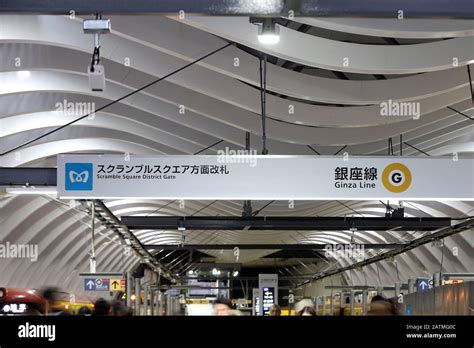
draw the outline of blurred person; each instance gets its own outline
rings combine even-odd
[[[276,304],[272,306],[270,310],[270,316],[281,316],[281,307],[278,305]]]
[[[95,302],[94,307],[94,309],[91,314],[93,316],[107,316],[111,315],[111,307],[110,303],[106,300],[102,298],[100,298]]]
[[[33,307],[29,306],[28,306],[23,315],[28,316],[42,316],[43,314],[37,309]]]
[[[91,316],[92,312],[90,308],[86,306],[83,306],[78,310],[77,315],[80,316]]]
[[[372,298],[369,311],[368,310],[367,315],[382,316],[387,316],[396,315],[396,308],[394,304],[389,300],[379,295],[377,295]]]
[[[64,310],[64,306],[60,302],[62,293],[58,288],[54,287],[47,287],[40,291],[41,296],[45,299],[45,315],[69,315],[69,313]]]
[[[304,314],[307,315],[312,315],[311,308],[315,314],[313,315],[316,315],[314,308],[314,303],[311,298],[305,298],[296,303],[295,306],[295,312],[297,316],[300,316]]]
[[[234,315],[232,308],[232,304],[231,301],[225,298],[221,297],[216,300],[213,307],[214,307],[214,311],[215,315],[220,316],[229,316]]]
[[[111,309],[111,315],[114,316],[131,316],[132,314],[131,310],[128,308],[126,306],[122,301],[116,300],[112,302]]]
[[[307,306],[305,307],[299,311],[298,311],[296,315],[299,316],[316,316],[316,312],[314,308],[315,307],[311,307]]]

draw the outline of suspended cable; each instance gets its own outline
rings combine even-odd
[[[459,111],[449,106],[447,106],[447,108],[471,120],[474,120],[474,118],[471,117],[462,112]]]
[[[334,156],[340,153],[340,152],[346,148],[347,148],[347,145],[344,146],[335,153]]]
[[[467,68],[469,81],[469,85],[471,93],[471,97],[474,102],[474,90],[472,85],[473,81],[472,82],[471,73],[470,66],[468,63]]]
[[[423,151],[414,146],[409,144],[410,143],[404,142],[405,145],[407,145],[412,148],[428,156],[432,156],[426,152]]]
[[[318,151],[311,146],[309,145],[306,146],[318,155],[321,155]]]

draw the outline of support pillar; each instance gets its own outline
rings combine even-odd
[[[362,315],[367,315],[368,309],[368,290],[366,289],[364,289],[362,293]]]
[[[136,295],[135,302],[135,315],[139,316],[141,313],[140,308],[141,310],[141,282],[139,278],[135,279],[135,297]]]
[[[350,315],[353,316],[355,315],[355,292],[354,290],[350,290]]]
[[[133,287],[134,280],[131,273],[127,271],[126,276],[126,304],[128,308],[131,308],[132,304],[132,300],[131,299]]]
[[[415,280],[413,279],[408,279],[408,293],[414,293],[415,291]]]

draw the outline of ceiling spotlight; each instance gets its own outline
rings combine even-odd
[[[213,267],[212,272],[213,275],[217,275],[218,273],[218,271],[215,267],[214,269]]]
[[[232,275],[234,276],[232,277],[237,277],[239,275],[239,271],[235,270]]]
[[[258,24],[258,33],[257,37],[259,42],[263,44],[276,44],[280,41],[279,27],[275,24],[277,24],[277,18],[250,18],[250,22],[254,24]]]

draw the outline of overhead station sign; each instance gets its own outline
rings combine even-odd
[[[114,155],[58,155],[58,197],[63,198],[77,198],[102,199],[115,198],[182,199],[324,200],[339,199],[371,200],[378,199],[431,200],[437,199],[450,200],[474,200],[474,159],[394,157],[360,157],[290,156],[222,156],[136,156]]]
[[[126,279],[118,279],[96,278],[84,278],[84,289],[87,291],[126,291]]]

